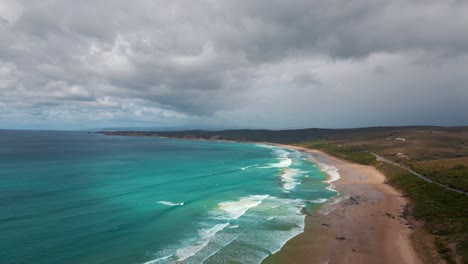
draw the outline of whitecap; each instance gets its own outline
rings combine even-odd
[[[161,262],[168,259],[172,257],[174,255],[170,254],[172,255],[165,256],[152,260],[142,263],[145,264],[155,264],[159,262]]]
[[[209,241],[207,240],[199,243],[188,246],[185,247],[177,250],[176,255],[178,257],[177,261],[182,261],[188,258],[193,256],[199,252],[201,250],[208,245]]]
[[[216,246],[209,249],[207,246],[207,252],[203,252],[206,254],[201,254],[203,255],[198,257],[200,258],[196,258],[190,263],[203,263],[212,256],[219,252],[221,250],[226,246],[233,242],[234,241],[238,238],[238,235],[228,235],[228,236],[224,238],[219,241],[213,241],[212,245],[216,245]]]
[[[209,238],[214,236],[214,235],[228,226],[229,226],[229,223],[224,223],[222,224],[218,224],[214,226],[211,228],[207,229],[203,229],[199,231],[200,236],[204,239],[209,239]]]
[[[273,146],[265,144],[258,143],[254,145],[256,145],[256,146],[265,148],[272,149],[273,147]]]
[[[259,207],[260,212],[256,215],[265,221],[272,221],[274,224],[267,229],[251,227],[246,227],[249,232],[243,232],[236,241],[236,246],[242,245],[256,250],[257,254],[253,254],[246,256],[238,255],[234,258],[228,259],[246,263],[260,263],[267,256],[276,252],[281,249],[288,240],[303,232],[305,224],[305,215],[301,214],[300,209],[303,207],[300,199],[277,198],[270,197],[265,199]]]
[[[184,204],[184,202],[179,203],[175,203],[170,201],[158,201],[157,203],[172,207],[175,206],[183,206]]]
[[[271,163],[266,166],[259,167],[262,168],[286,168],[291,166],[292,164],[292,160],[288,158],[279,158],[277,163]]]
[[[280,176],[281,180],[283,183],[283,188],[287,191],[289,191],[295,188],[301,182],[298,182],[296,178],[299,174],[302,171],[295,169],[285,169],[281,175]]]
[[[247,167],[242,167],[241,170],[245,170],[250,168],[258,166],[260,164],[252,164],[254,165],[245,166]]]
[[[269,165],[270,168],[284,168],[288,167],[292,165],[292,160],[288,158],[282,158],[281,160],[280,158],[278,163],[274,163]]]
[[[229,219],[237,219],[246,213],[249,209],[257,206],[261,204],[263,200],[270,196],[267,195],[249,195],[251,196],[241,198],[239,201],[223,202],[219,204],[218,205],[218,209],[219,209],[225,213]]]
[[[288,158],[290,153],[287,151],[283,149],[279,148],[274,148],[272,149],[274,154],[275,155],[280,158],[284,159]]]
[[[296,151],[290,152],[285,149],[271,145],[257,144],[257,146],[258,146],[271,149],[273,153],[277,158],[280,162],[270,164],[267,166],[261,168],[284,168],[288,167],[292,165],[292,161],[289,157],[291,153],[300,153]]]
[[[304,222],[305,216],[299,211],[304,205],[302,200],[274,197],[266,195],[253,195],[244,197],[236,201],[231,201],[218,204],[218,208],[211,212],[220,214],[226,218],[238,219],[235,226],[226,221],[199,229],[197,239],[183,242],[178,246],[158,253],[159,257],[173,253],[173,255],[164,261],[153,263],[202,263],[209,258],[212,263],[218,262],[225,263],[237,261],[244,263],[259,263],[268,255],[278,251],[286,242],[304,230]],[[257,225],[270,220],[274,223],[270,229],[257,228]],[[247,214],[249,217],[240,217],[255,206],[255,210]],[[248,252],[242,251],[248,248]],[[221,254],[217,253],[223,250]]]

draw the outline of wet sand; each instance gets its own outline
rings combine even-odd
[[[407,201],[397,190],[384,183],[386,177],[373,167],[353,163],[330,156],[320,151],[290,146],[280,145],[283,147],[292,148],[309,154],[313,160],[324,165],[337,167],[341,178],[333,183],[334,187],[340,194],[322,207],[320,211],[306,218],[305,231],[291,240],[277,253],[267,258],[263,263],[400,263],[422,263],[415,251],[409,238],[415,227],[406,217]]]

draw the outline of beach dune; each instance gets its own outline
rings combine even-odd
[[[295,147],[291,148],[308,153],[315,162],[337,168],[341,178],[333,183],[335,189],[341,194],[333,199],[318,212],[306,218],[306,226],[304,232],[291,240],[277,253],[265,259],[264,263],[423,263],[415,251],[409,238],[415,227],[406,217],[407,201],[398,191],[385,183],[385,176],[373,167],[353,163],[330,156],[320,151]]]

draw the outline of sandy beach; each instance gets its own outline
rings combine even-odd
[[[384,183],[386,177],[373,167],[353,163],[330,156],[320,151],[291,146],[280,145],[283,147],[292,148],[309,154],[314,161],[325,166],[332,166],[337,168],[341,178],[333,182],[333,186],[340,194],[329,202],[318,212],[306,217],[305,231],[291,240],[276,254],[266,259],[264,263],[423,263],[415,251],[409,238],[415,227],[413,223],[407,220],[405,212],[407,205],[406,199],[395,189]]]

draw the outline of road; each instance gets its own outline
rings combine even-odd
[[[427,177],[419,173],[418,173],[411,169],[405,166],[392,161],[372,152],[368,152],[375,156],[378,161],[380,161],[388,163],[399,167],[406,170],[421,179],[427,182],[436,184],[448,190],[462,194],[468,195],[468,192],[463,191],[456,189],[450,187],[434,181]]]

